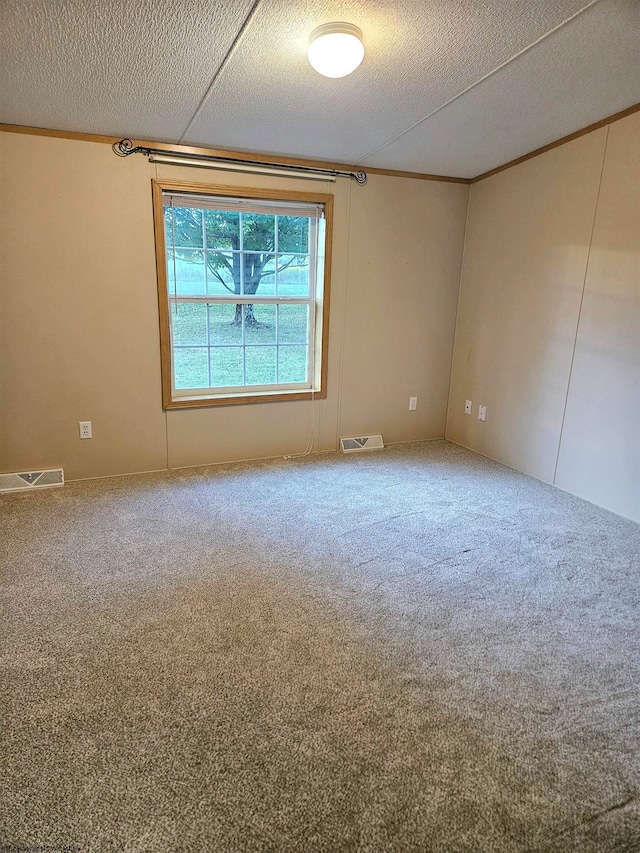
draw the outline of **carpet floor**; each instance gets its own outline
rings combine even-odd
[[[460,853],[639,853],[640,843],[640,526],[444,441],[392,447],[374,454],[316,456],[72,483],[61,489],[0,497],[0,559],[2,564],[0,806],[0,850],[151,853],[333,851]]]

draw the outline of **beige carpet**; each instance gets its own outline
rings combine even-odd
[[[0,850],[166,853],[206,851],[324,851],[518,853],[637,853],[640,849],[640,527],[443,441],[401,446],[359,456],[328,455],[69,484],[62,489],[0,497],[0,559],[2,566],[0,804]]]

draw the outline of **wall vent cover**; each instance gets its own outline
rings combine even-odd
[[[341,448],[344,453],[360,452],[365,451],[384,449],[383,440],[381,434],[367,436],[344,438],[340,438]]]
[[[64,474],[62,468],[27,472],[0,474],[0,492],[7,492],[47,487],[60,486],[64,485]]]

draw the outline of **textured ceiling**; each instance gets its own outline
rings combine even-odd
[[[372,149],[362,155],[367,165],[380,167],[391,159],[401,162],[408,171],[419,171],[428,150],[432,173],[473,177],[538,148],[640,101],[640,3],[615,0],[596,4],[537,45],[406,133],[374,153]]]
[[[254,0],[217,0],[208,3],[197,0],[17,0],[0,0],[0,118],[4,122],[59,129],[116,135],[177,139],[189,122],[213,76],[226,55]]]
[[[472,177],[640,101],[640,0],[369,0],[210,0],[41,0],[1,0],[0,5],[0,120],[8,123],[325,159],[379,167],[464,177]],[[319,23],[344,19],[362,28],[367,54],[355,74],[338,80],[323,78],[310,68],[305,55],[309,32]]]

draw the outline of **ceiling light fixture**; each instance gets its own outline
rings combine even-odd
[[[342,22],[334,22],[319,26],[311,32],[307,56],[312,67],[322,75],[332,78],[341,78],[351,73],[361,64],[365,51],[362,41],[362,32],[357,26]]]

